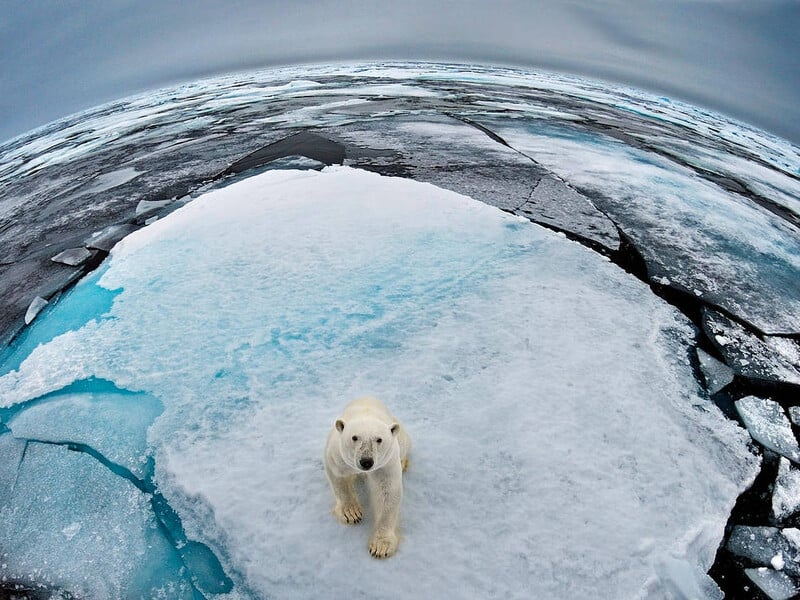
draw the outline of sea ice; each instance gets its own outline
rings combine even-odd
[[[82,264],[92,256],[91,251],[84,247],[80,247],[76,248],[71,248],[63,251],[51,258],[52,261],[57,262],[71,266],[78,266]]]
[[[131,598],[133,589],[143,597],[193,598],[194,588],[185,576],[183,565],[174,549],[165,541],[153,517],[147,497],[128,481],[116,475],[87,454],[71,451],[62,446],[28,442],[15,486],[0,498],[0,578],[35,587],[41,585],[58,588],[80,598]]]
[[[737,410],[749,432],[754,439],[766,447],[797,463],[800,463],[800,448],[791,428],[791,425],[782,408],[777,402],[752,396],[748,396],[735,402]]]
[[[102,193],[124,184],[135,179],[144,173],[133,167],[126,167],[114,171],[100,174],[93,179],[91,185],[81,192],[87,194]]]
[[[790,577],[784,573],[763,567],[756,569],[744,569],[747,575],[770,600],[789,600],[796,597],[800,590],[796,582]]]
[[[750,200],[725,190],[659,154],[636,148],[615,139],[571,125],[546,124],[536,120],[487,118],[476,119],[493,129],[511,144],[563,178],[587,196],[631,237],[647,262],[650,277],[667,277],[674,286],[687,291],[698,290],[704,299],[739,316],[765,333],[800,333],[800,240],[794,227]]]
[[[740,325],[717,311],[705,308],[703,312],[703,326],[711,339],[715,341],[720,352],[736,372],[745,377],[769,381],[784,382],[800,386],[800,363],[792,364],[794,344],[793,340],[767,337],[767,343]]]
[[[48,305],[48,301],[40,296],[36,296],[31,302],[26,312],[24,319],[26,325],[29,325],[37,316],[41,311],[43,309]]]
[[[772,501],[772,508],[773,514],[777,520],[781,521],[796,513],[800,507],[800,470],[798,470],[791,465],[790,461],[782,457],[780,460],[778,475],[775,484]]]
[[[709,394],[714,394],[721,390],[733,381],[734,377],[734,371],[725,364],[719,361],[703,350],[698,348],[697,353],[700,365],[706,384]]]
[[[161,411],[161,403],[151,396],[141,393],[136,394],[117,389],[110,383],[90,380],[76,383],[66,390],[46,396],[8,420],[6,424],[15,438],[56,443],[69,442],[88,446],[112,463],[123,467],[140,480],[144,480],[148,475],[148,458],[146,436],[147,429]]]
[[[781,571],[793,576],[800,576],[799,550],[792,541],[786,538],[778,528],[772,527],[750,526],[736,525],[732,530],[727,545],[728,550],[735,555],[745,559],[756,565],[776,568],[777,563],[782,565]]]
[[[355,597],[380,595],[450,597],[456,589],[472,597],[628,597],[710,587],[707,577],[732,506],[758,471],[759,458],[750,453],[746,433],[712,406],[706,410],[689,359],[695,337],[690,323],[644,284],[583,246],[497,209],[428,184],[338,167],[317,171],[271,171],[208,193],[117,244],[98,283],[114,293],[110,309],[99,297],[83,296],[101,306],[80,311],[100,315],[33,348],[17,368],[0,376],[0,397],[9,409],[84,379],[102,379],[157,399],[164,407],[147,432],[155,463],[154,483],[180,517],[188,538],[201,541],[214,551],[244,597],[318,598],[340,588]],[[345,401],[368,392],[384,399],[408,427],[415,444],[406,478],[401,523],[404,539],[398,554],[386,563],[373,560],[367,552],[368,526],[344,527],[334,520],[321,457],[326,433]],[[24,565],[75,542],[84,557],[92,551],[83,501],[17,531],[31,537],[18,558]],[[36,467],[23,478],[14,493],[47,495],[53,475]],[[118,520],[148,522],[134,487],[134,514],[117,507],[97,535],[105,535]],[[119,525],[127,539],[103,559],[102,567],[113,574],[108,558],[138,545],[142,529]],[[53,556],[61,582],[85,574]],[[97,487],[114,496],[132,487],[117,478]],[[72,465],[55,482],[76,476]]]

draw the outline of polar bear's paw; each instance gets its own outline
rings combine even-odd
[[[337,503],[333,511],[338,520],[343,524],[352,524],[359,523],[362,519],[362,508],[358,502],[352,503]]]
[[[369,543],[369,551],[372,556],[379,559],[393,556],[397,550],[399,542],[398,536],[394,533],[380,533],[373,536]]]

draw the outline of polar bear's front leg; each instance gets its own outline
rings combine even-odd
[[[335,504],[333,512],[337,519],[344,524],[350,524],[359,523],[362,518],[362,508],[355,491],[354,485],[355,475],[349,475],[340,477],[334,473],[326,463],[326,472],[335,500]]]
[[[399,544],[398,524],[400,507],[403,493],[402,484],[402,472],[400,461],[396,460],[371,475],[367,478],[370,494],[370,498],[375,511],[375,525],[369,543],[369,551],[372,556],[378,558],[386,558],[395,554]]]

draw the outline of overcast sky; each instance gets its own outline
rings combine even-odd
[[[388,59],[440,60],[539,67],[625,83],[680,98],[732,115],[800,144],[800,0],[417,0],[386,2],[378,0],[196,0],[192,1],[78,0],[0,0],[0,141],[85,108],[145,90],[210,75],[264,66],[345,60]]]

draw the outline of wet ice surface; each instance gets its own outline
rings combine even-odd
[[[165,565],[178,565],[192,582],[164,572],[153,577],[193,595],[227,594],[249,596],[293,586],[310,593],[316,580],[334,575],[314,548],[341,548],[364,569],[376,568],[362,554],[365,531],[343,531],[325,515],[330,501],[316,464],[303,464],[265,433],[278,415],[315,423],[321,433],[350,394],[372,392],[409,406],[425,441],[409,476],[405,540],[390,578],[410,587],[430,565],[429,552],[466,559],[446,573],[489,595],[516,595],[511,583],[532,580],[547,597],[580,595],[604,572],[610,597],[633,588],[657,595],[720,597],[714,582],[705,577],[733,500],[754,474],[742,431],[719,430],[718,413],[694,380],[695,349],[708,394],[728,402],[767,390],[778,410],[751,415],[750,433],[778,432],[790,447],[800,366],[798,337],[762,334],[797,332],[800,150],[791,144],[725,118],[672,100],[559,75],[473,67],[405,64],[291,69],[217,78],[105,105],[0,146],[0,244],[8,251],[0,263],[0,343],[5,344],[28,316],[32,325],[0,354],[0,403],[0,480],[12,485],[27,445],[44,445],[55,458],[70,447],[143,498],[142,514],[121,511],[126,544],[150,543],[137,532],[143,522],[157,525],[167,543]],[[507,254],[484,256],[471,243],[402,237],[395,229],[378,250],[338,212],[316,228],[323,242],[300,244],[295,233],[316,221],[297,217],[295,232],[259,231],[259,244],[203,229],[218,244],[154,238],[134,254],[150,257],[130,273],[99,271],[62,296],[61,291],[95,266],[117,242],[147,223],[170,229],[165,216],[207,190],[270,169],[317,169],[340,162],[375,172],[426,181],[561,231],[642,277],[667,296],[678,289],[707,342],[700,351],[686,326],[649,293],[606,261],[599,267],[562,238],[546,234],[530,253],[502,238]],[[506,418],[525,451],[469,449],[476,479],[492,482],[494,505],[481,505],[436,458],[453,455],[465,432],[488,436],[477,422],[489,413]],[[282,264],[317,274],[346,231],[351,253],[382,257],[388,267],[342,277],[335,315],[287,299],[314,297],[319,291],[293,275],[288,288],[273,287],[293,272]],[[650,448],[617,456],[610,447],[617,438],[634,447],[671,414],[658,432],[694,445],[701,467],[668,465]],[[77,591],[55,566],[46,574],[23,552],[7,576]],[[759,492],[790,521],[795,471],[781,467],[775,487]],[[142,562],[119,567],[114,582],[87,575],[97,594],[124,586],[141,587],[133,573]],[[462,498],[457,513],[471,523],[471,534],[453,538],[462,522],[432,508],[448,497]],[[448,424],[454,432],[443,438],[436,425],[458,400],[472,408]],[[684,497],[692,508],[680,526],[660,503]],[[82,525],[50,516],[44,521],[81,543]],[[633,522],[619,524],[602,509],[623,503]],[[620,373],[637,364],[640,371],[599,383],[594,373]],[[555,498],[558,506],[519,504],[519,498]],[[28,520],[16,535],[25,536],[47,543]],[[557,541],[546,563],[537,562],[546,537]],[[661,408],[634,406],[628,393],[651,398]],[[658,387],[653,371],[675,375],[674,386]],[[1,510],[27,512],[17,494]],[[198,282],[188,282],[178,266],[192,263]],[[499,538],[503,541],[480,553],[466,549]],[[619,542],[599,564],[592,553]],[[431,268],[432,278],[417,282],[416,268]],[[494,215],[477,228],[484,243]],[[558,512],[566,499],[576,499],[576,510]],[[310,440],[303,452],[316,458],[320,449]],[[413,368],[423,360],[431,363],[426,377]],[[587,439],[572,447],[573,426]],[[477,411],[478,396],[498,402]],[[283,492],[272,484],[295,474]],[[534,508],[548,523],[528,522]],[[328,272],[320,272],[319,286],[331,284]],[[568,402],[542,408],[551,396]],[[307,536],[308,514],[319,529]],[[81,508],[64,504],[65,519]],[[309,505],[307,484],[320,505]],[[723,312],[698,309],[706,301]]]
[[[158,399],[164,409],[146,432],[155,460],[155,483],[182,520],[188,539],[204,542],[217,553],[242,595],[304,597],[344,585],[355,595],[375,595],[388,588],[408,597],[422,589],[436,597],[458,588],[480,597],[631,596],[688,585],[668,580],[676,572],[700,588],[714,584],[706,577],[735,497],[752,479],[757,460],[747,449],[745,433],[702,399],[687,358],[693,334],[686,321],[636,280],[582,246],[485,205],[429,185],[339,167],[325,172],[272,171],[206,195],[119,243],[98,283],[117,294],[107,315],[39,346],[13,371],[0,378],[0,396],[9,408],[94,376]],[[381,396],[406,423],[416,442],[403,505],[403,542],[398,556],[383,564],[368,557],[366,527],[344,528],[330,516],[331,498],[321,467],[321,450],[327,430],[346,399],[365,392]],[[94,441],[81,424],[46,425],[41,422],[63,407],[52,401],[9,420],[38,435]],[[58,531],[87,519],[76,505]],[[134,554],[142,543],[137,537],[119,541]],[[120,514],[134,531],[141,512]],[[366,575],[353,582],[353,568]]]

